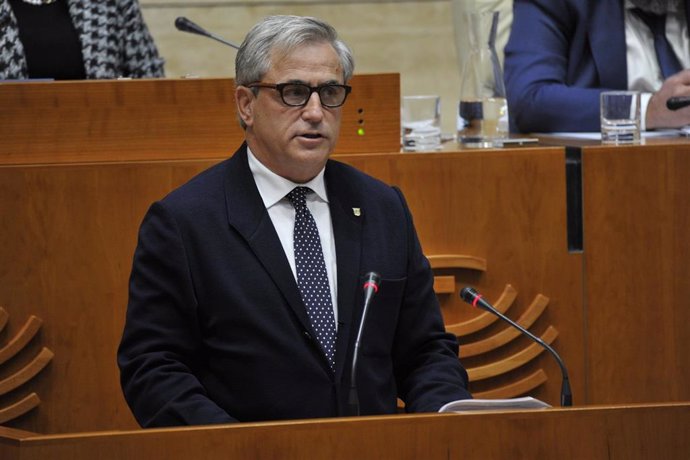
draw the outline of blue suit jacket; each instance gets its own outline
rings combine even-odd
[[[511,35],[505,50],[505,76],[511,127],[511,131],[526,132],[578,131],[599,131],[599,96],[602,91],[616,89],[627,89],[627,67],[623,0],[515,0]],[[686,19],[690,22],[690,0],[686,0]]]
[[[433,288],[433,275],[420,247],[406,203],[400,192],[346,165],[329,160],[325,173],[336,246],[338,273],[337,285],[339,316],[336,357],[337,368],[334,376],[316,342],[297,285],[278,237],[256,187],[248,165],[246,146],[242,146],[233,157],[211,168],[151,206],[141,226],[130,282],[130,296],[126,324],[118,355],[123,393],[141,426],[163,426],[345,415],[354,342],[362,312],[364,275],[371,270],[381,273],[382,283],[368,311],[358,361],[358,387],[362,414],[396,413],[398,396],[403,399],[409,411],[436,411],[444,402],[470,397],[466,390],[467,376],[458,359],[456,338],[446,333]],[[361,208],[359,217],[352,208]]]

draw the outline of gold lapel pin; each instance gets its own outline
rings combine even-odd
[[[361,209],[359,208],[352,208],[353,214],[358,217],[361,216]]]

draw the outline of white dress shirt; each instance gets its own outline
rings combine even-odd
[[[307,195],[307,207],[314,217],[318,229],[324,256],[331,294],[336,324],[338,320],[337,297],[337,272],[335,244],[328,200],[324,179],[324,168],[312,180],[303,184],[297,184],[274,173],[259,161],[247,147],[249,166],[262,199],[277,233],[294,276],[296,280],[296,268],[293,243],[293,237],[295,218],[295,209],[285,196],[296,187],[301,186],[308,187],[315,192]]]
[[[655,52],[653,35],[644,21],[631,11],[635,7],[629,0],[625,1],[625,28],[627,60],[628,89],[641,91],[641,119],[642,129],[645,129],[645,116],[649,100],[653,92],[659,90],[663,83],[663,79]],[[686,69],[690,68],[690,40],[688,36],[688,26],[683,8],[679,10],[668,11],[666,23],[666,36],[681,64]]]

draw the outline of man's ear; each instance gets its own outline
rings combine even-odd
[[[238,115],[245,125],[251,126],[253,122],[253,103],[255,99],[255,95],[251,89],[244,86],[238,86],[235,91],[235,95]]]

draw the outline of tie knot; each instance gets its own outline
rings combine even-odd
[[[643,9],[635,8],[631,11],[636,15],[649,27],[650,31],[654,34],[665,34],[666,16],[665,14],[659,14],[641,10]]]
[[[312,192],[311,188],[299,186],[295,188],[290,192],[286,196],[293,206],[297,209],[306,207],[306,198],[307,194]]]

